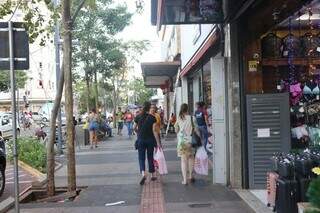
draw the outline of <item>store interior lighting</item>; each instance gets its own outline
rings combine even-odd
[[[307,13],[302,15],[296,19],[298,22],[299,18],[302,22],[303,21],[309,20],[310,17],[310,21],[311,20],[320,20],[320,15],[319,13],[315,14],[311,15],[313,16],[308,16],[310,15]]]

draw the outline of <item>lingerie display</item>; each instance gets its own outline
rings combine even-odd
[[[300,39],[301,41],[302,55],[306,57],[310,56],[315,57],[319,57],[320,55],[319,46],[320,48],[320,40],[319,36],[313,34],[308,32],[303,36]]]
[[[320,146],[320,63],[318,59],[320,56],[320,35],[319,31],[312,22],[312,11],[308,10],[309,18],[307,25],[301,22],[300,15],[297,17],[298,24],[293,25],[291,17],[288,21],[288,27],[285,35],[283,28],[277,33],[277,27],[260,39],[262,62],[262,68],[263,78],[271,78],[269,79],[263,79],[263,90],[270,93],[277,92],[283,93],[284,92],[289,93],[290,101],[291,142],[292,148],[301,149],[307,148],[310,146]]]
[[[304,82],[299,82],[298,80],[294,80],[291,84],[286,80],[280,79],[280,84],[281,90],[277,90],[280,92],[289,92],[290,94],[291,135],[291,143],[293,148],[301,149],[306,148],[310,146],[320,146],[320,80],[320,76],[314,75],[307,78],[303,77]]]
[[[320,57],[320,34],[316,35],[308,32],[301,36],[296,36],[291,33],[282,38],[278,37],[275,33],[269,33],[261,39],[261,46],[262,58],[287,58],[291,55],[291,56],[296,58],[305,57]]]
[[[293,104],[297,101],[297,97],[301,97],[296,104],[291,106],[290,110],[291,116],[291,129],[292,147],[302,149],[311,146],[320,146],[320,103],[319,98],[320,90],[319,85],[314,82],[315,81],[310,81],[304,85],[300,92],[298,88],[298,84],[296,84],[290,88],[291,98],[291,104]]]

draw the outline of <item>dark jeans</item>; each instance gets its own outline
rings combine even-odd
[[[209,151],[207,150],[208,138],[208,131],[207,126],[198,126],[198,128],[200,132],[202,141],[203,141],[203,144],[206,151]]]
[[[154,173],[155,171],[155,169],[153,161],[154,160],[153,157],[155,144],[154,139],[146,140],[144,140],[138,139],[138,150],[139,160],[140,172],[145,171],[145,165],[146,153],[147,151],[147,156],[149,169],[149,173]]]
[[[122,130],[123,128],[123,122],[118,122],[118,130]]]
[[[128,134],[129,138],[132,136],[133,130],[133,123],[131,122],[126,122],[126,125],[128,130]]]

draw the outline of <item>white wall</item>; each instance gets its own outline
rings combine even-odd
[[[196,43],[195,42],[195,45],[193,41],[198,34],[198,25],[182,25],[180,26],[181,32],[181,54],[182,68],[185,66],[199,48],[201,45],[206,39],[212,30],[214,26],[215,25],[209,24],[205,24],[201,25],[201,34]]]
[[[29,91],[31,95],[27,95],[29,100],[35,100],[40,101],[53,100],[55,96],[56,90],[56,85],[55,62],[55,52],[54,45],[48,41],[45,46],[39,46],[41,34],[38,39],[34,43],[29,45],[29,50],[30,68],[26,71],[28,79],[25,88],[19,90],[19,97],[21,101],[26,92]],[[11,95],[10,91],[6,93],[0,93],[0,102],[10,100]],[[23,12],[18,10],[13,18],[13,21],[20,21],[23,17]],[[46,6],[40,4],[41,12],[46,17],[50,17],[50,12],[44,7]],[[39,86],[39,81],[41,80],[43,84],[43,88]],[[40,61],[42,64],[42,68],[40,68]]]
[[[199,88],[199,77],[198,75],[194,77],[193,82],[193,99],[194,103],[192,104],[194,104],[193,108],[196,109],[195,104],[195,103],[199,102],[199,97],[200,93]]]
[[[175,111],[176,109],[176,114],[178,114],[180,110],[180,108],[183,102],[182,99],[183,98],[182,95],[182,89],[183,88],[179,87],[177,88],[176,89],[176,107]]]
[[[183,77],[181,78],[182,86],[182,102],[184,103],[188,103],[188,84],[187,77]]]
[[[212,129],[214,140],[213,153],[213,162],[214,166],[213,171],[213,177],[214,183],[217,183],[227,185],[227,152],[226,121],[226,113],[225,109],[226,105],[225,103],[226,99],[225,98],[226,94],[225,87],[224,62],[224,58],[218,55],[210,60],[211,66],[212,98],[212,125]]]

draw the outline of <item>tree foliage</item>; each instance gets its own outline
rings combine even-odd
[[[0,91],[5,92],[6,92],[10,90],[10,72],[6,70],[0,70]],[[28,78],[26,72],[24,71],[15,71],[16,81],[17,88],[21,88],[20,89],[24,88],[25,85]]]
[[[38,37],[39,39],[39,43],[42,47],[47,41],[51,41],[51,35],[52,29],[54,22],[59,16],[59,11],[54,9],[52,1],[48,0],[39,0],[23,1],[25,0],[17,1],[7,0],[0,5],[0,19],[3,20],[9,21],[15,12],[19,10],[21,11],[23,16],[21,21],[23,21],[26,29],[29,35],[29,39],[30,43],[34,43]],[[48,16],[48,10],[50,14],[48,18]]]
[[[135,102],[135,104],[140,105],[142,105],[144,102],[149,101],[154,94],[154,90],[149,88],[147,88],[145,87],[143,79],[139,78],[136,78],[129,82],[128,86],[129,90],[133,92],[133,98]]]
[[[114,1],[110,0],[96,0],[96,8],[93,10],[83,10],[79,12],[79,17],[74,26],[75,30],[74,38],[80,40],[80,45],[75,48],[75,52],[74,63],[78,71],[82,72],[84,69],[84,79],[86,82],[86,90],[91,91],[90,87],[94,87],[93,92],[95,98],[96,108],[98,105],[98,91],[99,83],[98,74],[105,78],[111,79],[110,76],[114,76],[116,71],[125,72],[124,68],[127,63],[124,51],[124,46],[120,40],[116,39],[116,35],[129,25],[133,14],[129,13],[126,5],[116,5]],[[86,99],[87,109],[90,109],[92,97],[87,93],[81,93],[87,95]],[[123,74],[116,73],[122,76],[125,74]]]

